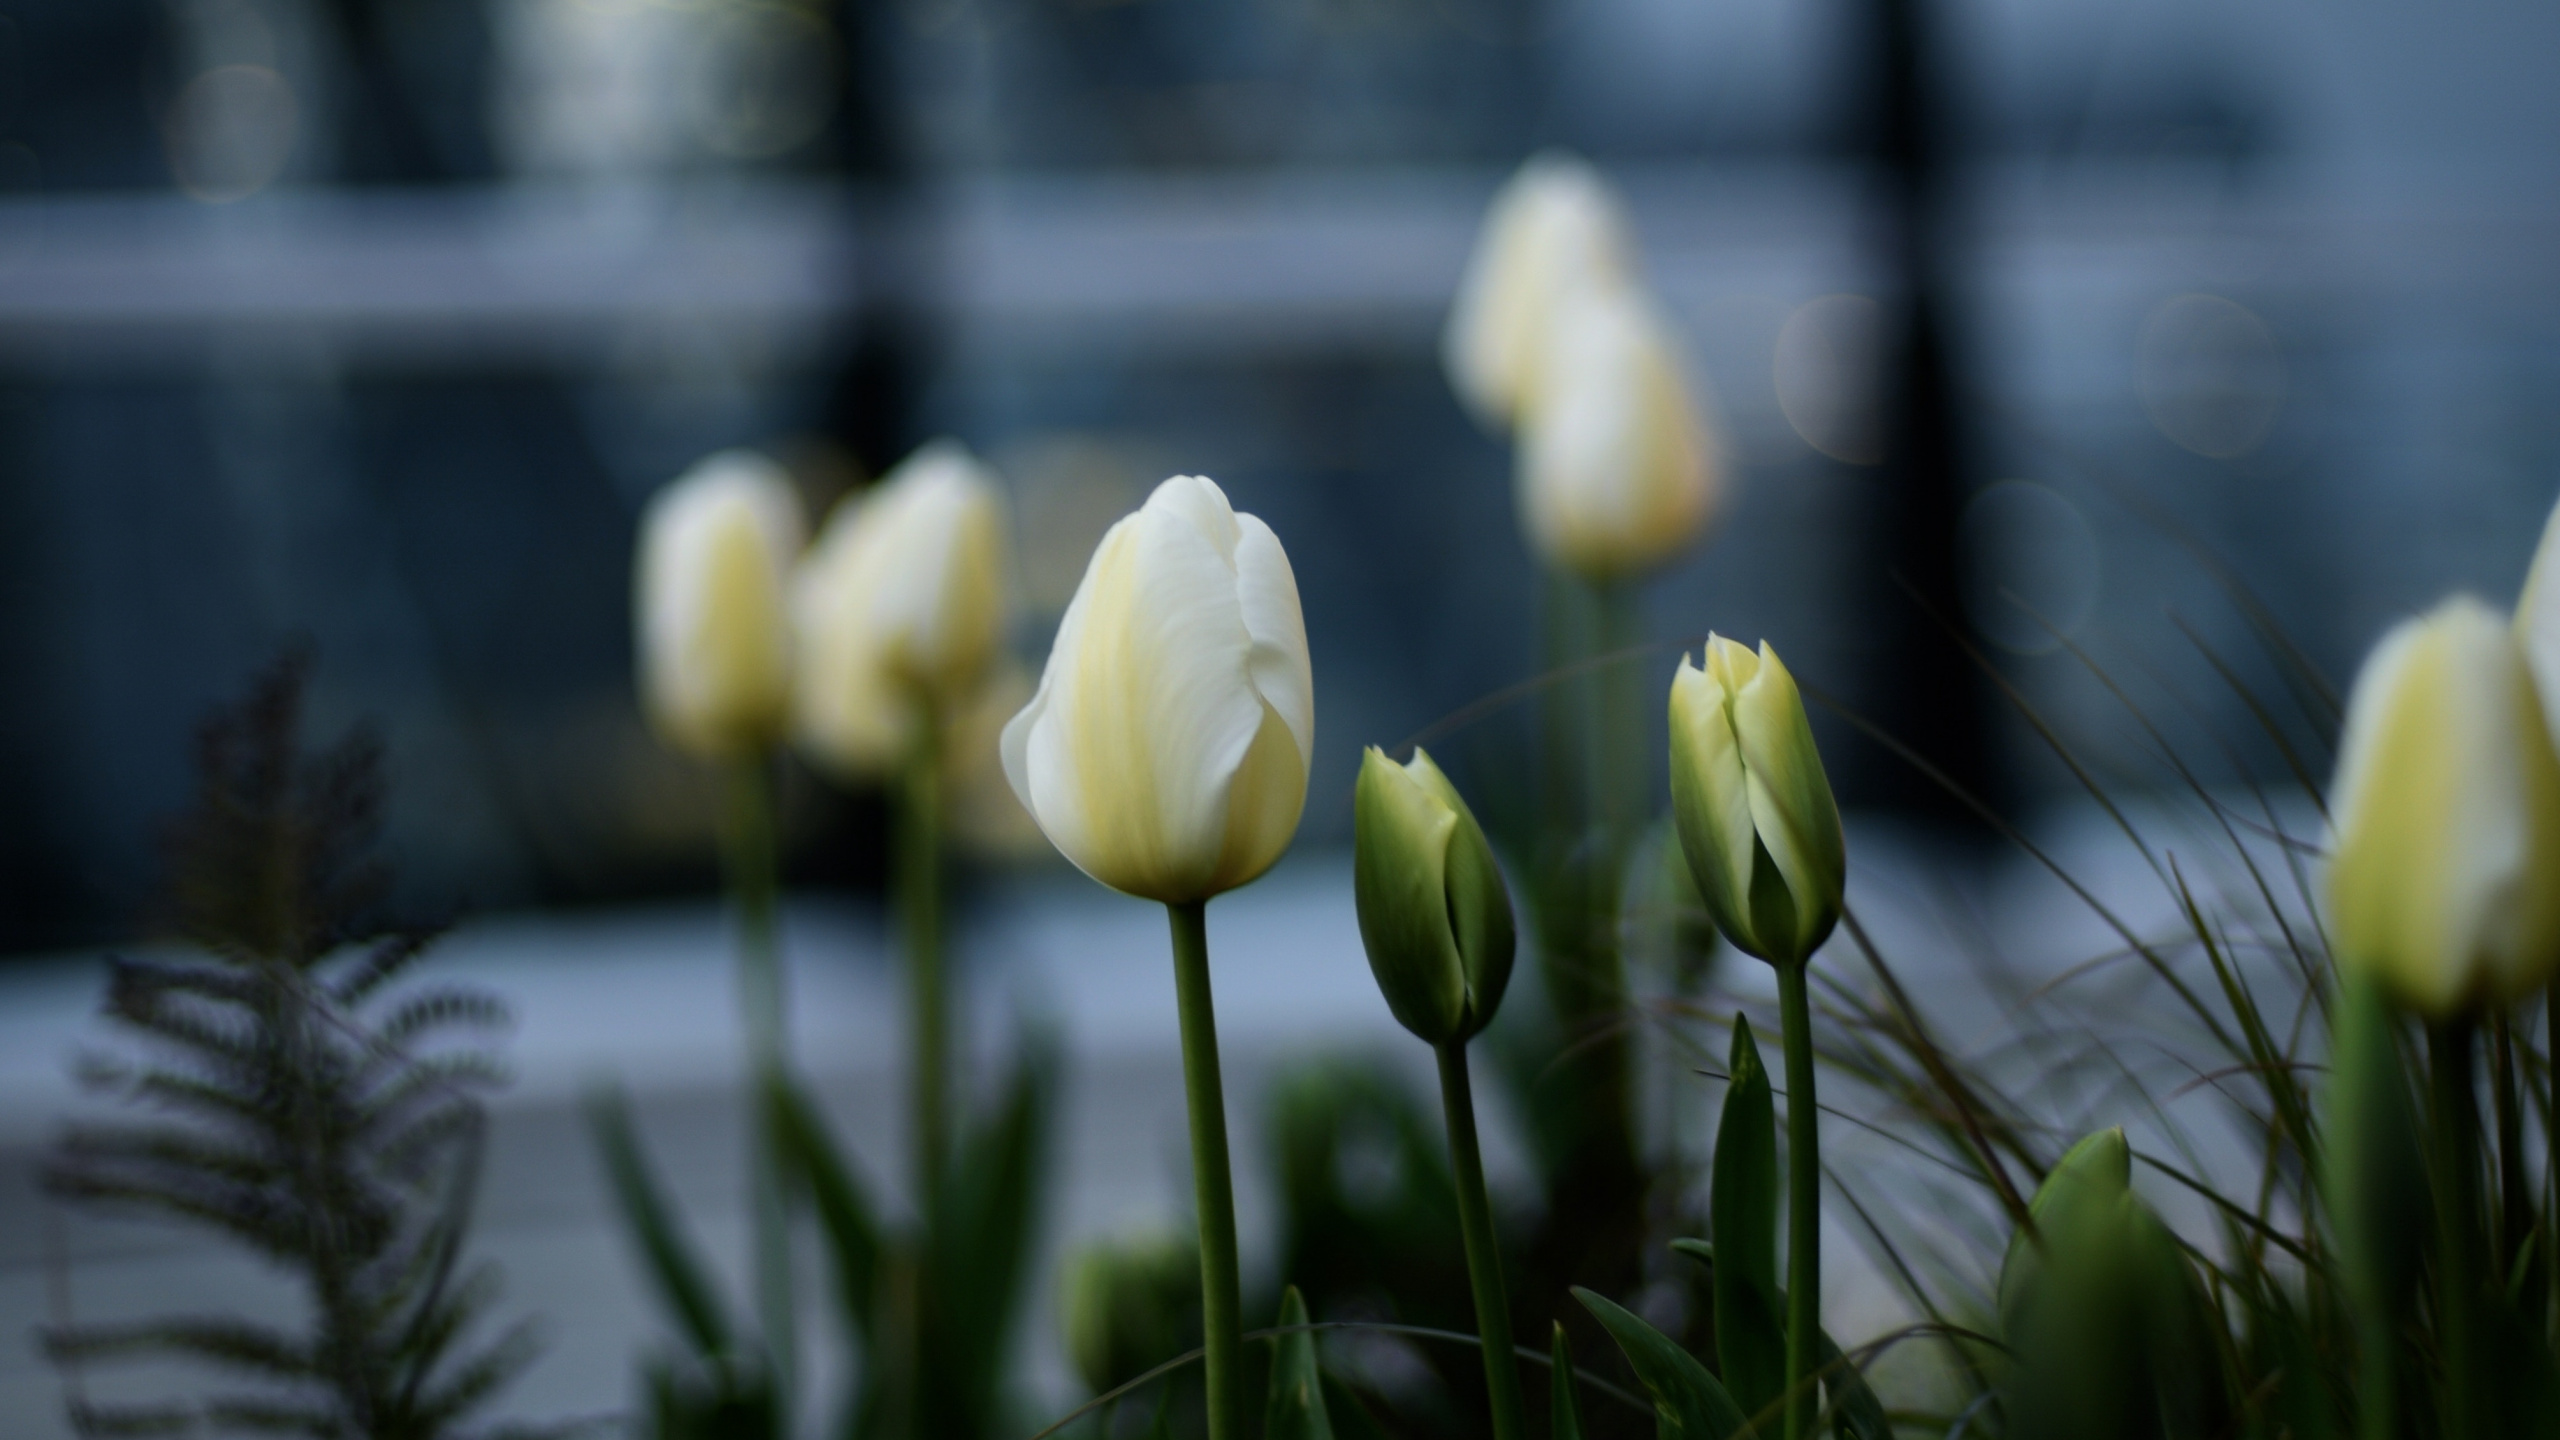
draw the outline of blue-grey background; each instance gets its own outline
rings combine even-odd
[[[1809,681],[1862,707],[1908,714],[1931,697],[1862,691],[1892,641],[1888,475],[1857,460],[1860,410],[1859,297],[1893,297],[1866,124],[1874,4],[1838,0],[907,0],[659,6],[628,0],[10,0],[0,40],[0,953],[108,942],[147,925],[159,819],[183,801],[190,726],[288,641],[315,644],[320,723],[377,720],[396,765],[395,848],[413,902],[494,910],[709,893],[708,784],[640,728],[629,683],[628,560],[637,508],[694,456],[733,443],[773,447],[821,499],[931,434],[954,433],[994,459],[1016,489],[1027,599],[1017,640],[1031,664],[1094,535],[1167,472],[1207,472],[1279,530],[1297,566],[1316,657],[1322,749],[1306,839],[1340,843],[1352,758],[1535,671],[1536,573],[1512,526],[1506,448],[1469,424],[1438,374],[1435,335],[1484,200],[1533,147],[1574,146],[1617,178],[1727,438],[1733,501],[1714,539],[1645,591],[1651,633],[1768,635]],[[1968,617],[1999,664],[2106,766],[2140,768],[2143,735],[2003,590],[2064,627],[2209,765],[2267,757],[2252,718],[2198,652],[2208,645],[2293,710],[2207,555],[2230,566],[2315,662],[2340,680],[2389,618],[2461,585],[2507,600],[2558,489],[2560,94],[2546,79],[2560,13],[2518,0],[2427,13],[2374,0],[2150,5],[1926,0],[1924,72],[1946,123],[1945,281],[1970,443],[1961,488]],[[877,807],[794,783],[802,885],[872,884]],[[2012,806],[2066,783],[2026,727],[1991,705],[1993,779]],[[1876,756],[1827,715],[1821,722],[1850,802],[1890,799]]]

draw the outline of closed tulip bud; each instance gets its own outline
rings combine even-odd
[[[1507,891],[1481,828],[1453,786],[1423,751],[1401,767],[1374,746],[1365,753],[1354,799],[1354,882],[1359,926],[1374,975],[1392,1013],[1405,1028],[1433,1045],[1469,1039],[1492,1020],[1507,983],[1514,955],[1515,932]]]
[[[973,693],[999,643],[1006,614],[1006,525],[1000,484],[966,448],[946,439],[918,450],[873,489],[838,503],[793,580],[800,672],[794,700],[796,733],[804,750],[829,768],[852,776],[893,770],[909,753],[922,715],[948,711]]]
[[[644,705],[659,733],[676,747],[708,758],[746,754],[778,741],[786,728],[791,687],[790,643],[784,580],[801,544],[803,527],[796,492],[779,465],[748,451],[727,451],[708,457],[654,497],[642,518],[636,581],[637,648]]]
[[[1657,566],[1694,544],[1710,519],[1720,492],[1714,447],[1664,327],[1645,298],[1623,284],[1585,282],[1566,288],[1549,324],[1543,379],[1523,415],[1517,460],[1522,527],[1544,560],[1598,581],[1627,576]]]
[[[1845,854],[1838,812],[1795,682],[1766,641],[1757,652],[1724,637],[1709,636],[1703,670],[1684,657],[1670,690],[1671,776],[1676,828],[1700,894],[1720,930],[1741,950],[1777,965],[1800,964],[1823,942],[1839,917],[1845,885]]]
[[[2343,964],[2378,976],[2398,1003],[2443,1019],[2479,1003],[2516,999],[2550,982],[2560,959],[2560,844],[2560,765],[2524,652],[2499,616],[2476,600],[2459,596],[2392,630],[2367,657],[2350,699],[2331,802],[2333,825],[2328,887],[2332,942]]]
[[[1116,523],[1102,539],[1064,615],[1034,698],[1004,728],[1001,744],[1007,778],[1044,833],[1070,861],[1098,881],[1130,894],[1171,904],[1199,902],[1255,879],[1275,862],[1294,836],[1306,792],[1314,723],[1310,659],[1294,577],[1280,542],[1259,518],[1233,511],[1221,489],[1205,478],[1179,475],[1160,484],[1140,510]]]
[[[1634,273],[1633,247],[1618,201],[1598,171],[1576,156],[1550,150],[1531,157],[1495,197],[1463,276],[1458,297],[1443,336],[1443,363],[1455,390],[1483,424],[1499,431],[1517,424],[1534,387],[1541,379],[1558,295],[1592,276],[1627,284]]]
[[[2029,1204],[2030,1225],[2014,1233],[1998,1283],[1997,1303],[2011,1357],[2002,1380],[2011,1434],[2035,1440],[2056,1437],[2140,1440],[2221,1433],[2230,1427],[2234,1401],[2232,1377],[2213,1341],[2217,1322],[2201,1286],[2172,1233],[2131,1187],[2131,1151],[2120,1128],[2086,1136],[2057,1163]]]
[[[2536,678],[2547,721],[2560,726],[2560,506],[2555,506],[2543,533],[2517,605],[2514,624]]]

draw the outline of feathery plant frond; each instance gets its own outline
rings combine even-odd
[[[267,670],[238,706],[217,711],[198,735],[196,800],[170,836],[172,926],[199,958],[113,961],[103,1015],[130,1045],[123,1062],[83,1077],[120,1106],[123,1118],[77,1122],[62,1134],[44,1175],[50,1193],[76,1204],[157,1215],[210,1230],[298,1277],[307,1289],[309,1321],[299,1332],[220,1315],[177,1315],[128,1324],[60,1324],[43,1332],[45,1352],[68,1376],[89,1365],[136,1358],[192,1360],[226,1377],[228,1389],[190,1404],[120,1407],[87,1404],[74,1384],[70,1420],[83,1436],[219,1433],[295,1434],[330,1440],[436,1440],[548,1432],[467,1424],[537,1353],[528,1322],[475,1338],[498,1293],[495,1266],[465,1260],[465,1242],[487,1121],[480,1096],[503,1077],[496,1057],[472,1042],[506,1020],[494,997],[449,987],[383,995],[434,935],[381,921],[390,875],[375,853],[385,798],[381,743],[362,728],[317,752],[302,746],[307,657],[295,653]]]

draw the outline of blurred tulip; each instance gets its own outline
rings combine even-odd
[[[1596,170],[1576,155],[1546,150],[1528,160],[1497,194],[1486,216],[1443,336],[1443,364],[1459,396],[1488,429],[1503,430],[1518,424],[1533,387],[1541,380],[1558,295],[1593,276],[1618,284],[1632,284],[1635,251],[1617,198]]]
[[[1777,965],[1799,965],[1822,943],[1838,920],[1845,886],[1845,854],[1838,812],[1795,682],[1765,640],[1757,653],[1727,638],[1710,635],[1703,670],[1684,656],[1670,691],[1671,777],[1677,831],[1701,896],[1718,926],[1738,948]]]
[[[1000,654],[974,694],[960,703],[946,724],[941,755],[943,784],[952,839],[963,849],[983,859],[1003,861],[1047,856],[1054,853],[1007,780],[1002,763],[1000,737],[1005,724],[1031,699],[1035,688],[1027,668],[1009,654]]]
[[[1619,578],[1652,568],[1693,545],[1711,518],[1721,490],[1713,444],[1662,322],[1641,294],[1620,285],[1585,281],[1565,287],[1550,319],[1536,395],[1523,411],[1517,460],[1522,527],[1544,560],[1596,580]]]
[[[1104,536],[1064,616],[1036,695],[1003,731],[1003,759],[1011,785],[1054,845],[1090,877],[1127,893],[1176,905],[1198,902],[1256,879],[1287,849],[1303,807],[1313,738],[1312,668],[1293,573],[1277,537],[1260,519],[1233,511],[1222,491],[1205,477],[1171,478]]]
[[[706,458],[654,497],[642,518],[636,581],[637,647],[645,707],[662,737],[678,748],[707,758],[744,755],[780,740],[786,726],[791,689],[790,638],[784,591],[786,574],[802,543],[803,525],[795,490],[779,465],[751,452],[733,449]]]
[[[2560,726],[2560,505],[2556,505],[2547,522],[2518,601],[2514,625],[2534,672],[2547,719]]]
[[[907,757],[921,715],[956,706],[973,694],[1001,640],[1006,613],[1006,523],[1000,483],[964,446],[944,439],[920,448],[875,487],[838,502],[793,580],[800,669],[794,698],[795,730],[803,749],[827,767],[852,776],[891,771]]]
[[[2475,1004],[2516,999],[2548,983],[2560,961],[2560,849],[2560,766],[2524,650],[2494,611],[2470,597],[2457,597],[2391,630],[2366,659],[2350,699],[2330,805],[2333,824],[2328,889],[2332,942],[2343,964],[2378,975],[2398,1002],[2431,1017],[2446,1018]]]
[[[1401,767],[1373,746],[1365,754],[1354,798],[1354,882],[1360,929],[1373,972],[1391,1011],[1404,1027],[1429,1043],[1464,1042],[1490,1023],[1503,995],[1514,955],[1515,931],[1507,890],[1481,828],[1461,797],[1425,752],[1417,750],[1412,761]]]

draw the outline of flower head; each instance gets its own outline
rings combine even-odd
[[[1204,477],[1178,476],[1161,483],[1139,511],[1118,521],[1102,539],[1064,616],[1036,694],[1002,732],[1006,776],[1044,833],[1078,868],[1116,890],[1169,903],[1196,902],[1256,879],[1286,850],[1303,808],[1313,741],[1312,671],[1293,573],[1276,535],[1258,518],[1232,510],[1222,490]]]
[[[751,452],[733,449],[706,458],[654,497],[642,518],[635,586],[636,645],[645,708],[659,733],[678,748],[711,758],[743,754],[776,742],[784,730],[791,688],[790,639],[783,580],[802,540],[802,523],[796,492],[778,464]]]

